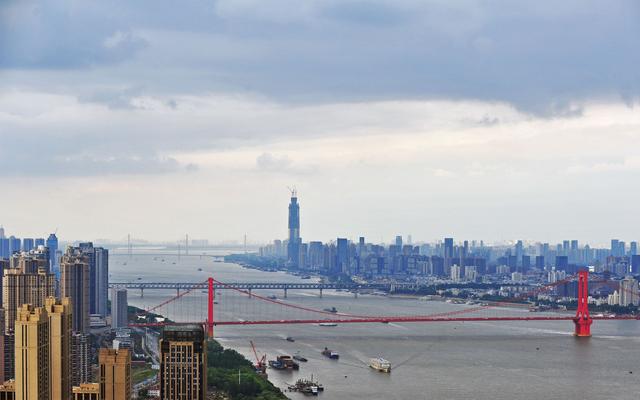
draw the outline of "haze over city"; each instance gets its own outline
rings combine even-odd
[[[612,236],[633,239],[639,221],[637,204],[640,163],[637,148],[640,138],[638,51],[640,7],[635,1],[494,2],[334,1],[220,1],[204,2],[130,2],[93,3],[10,1],[0,5],[0,184],[10,192],[0,200],[3,226],[21,236],[41,236],[58,228],[61,238],[74,239],[101,237],[122,240],[128,235],[155,241],[178,240],[184,233],[214,241],[238,240],[246,234],[253,243],[285,237],[287,186],[297,185],[303,210],[302,236],[306,240],[326,240],[340,236],[390,242],[396,234],[411,234],[415,240],[433,241],[447,235],[498,242],[520,238],[555,242],[569,237],[605,246]]]

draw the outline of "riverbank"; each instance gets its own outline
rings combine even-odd
[[[288,399],[282,391],[265,378],[257,374],[253,365],[249,360],[235,350],[223,347],[220,343],[210,339],[207,343],[207,380],[209,397],[221,400],[277,400]],[[154,322],[155,319],[160,318],[169,321],[162,316],[154,313],[148,313],[137,307],[128,306],[129,321],[139,321],[142,315],[146,322]],[[142,381],[154,375],[145,373],[144,379],[137,380]],[[151,330],[161,332],[161,328],[155,327]]]

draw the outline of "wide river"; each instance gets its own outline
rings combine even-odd
[[[640,321],[596,321],[592,327],[593,338],[579,339],[572,336],[573,326],[571,321],[499,322],[356,324],[342,324],[335,327],[304,325],[216,326],[215,336],[224,346],[236,349],[250,359],[255,359],[248,340],[253,340],[259,353],[267,353],[270,360],[281,354],[301,354],[309,360],[296,373],[268,369],[269,379],[283,390],[298,378],[316,377],[325,387],[324,400],[367,399],[637,399],[640,394]],[[310,282],[291,275],[246,269],[234,264],[215,262],[209,257],[190,257],[138,255],[131,257],[112,254],[110,260],[111,281],[201,282],[211,275],[223,282]],[[346,292],[325,291],[321,299],[317,292],[289,291],[287,300],[282,300],[282,291],[256,291],[263,296],[275,295],[283,301],[317,309],[336,307],[340,312],[367,315],[428,314],[458,310],[466,306],[414,299],[362,295],[357,298]],[[215,320],[312,318],[306,311],[293,311],[221,290],[218,294]],[[205,319],[205,293],[197,291],[201,295],[186,296],[182,303],[158,310],[174,320]],[[147,290],[142,298],[137,291],[129,291],[129,304],[140,307],[155,305],[175,295],[175,291]],[[368,359],[380,355],[392,363],[393,371],[388,375],[368,368]],[[329,360],[320,354],[324,346],[341,353],[338,361]],[[301,394],[286,392],[291,399],[304,398]],[[285,341],[286,336],[294,337],[295,342]]]

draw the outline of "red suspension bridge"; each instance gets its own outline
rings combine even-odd
[[[213,337],[215,326],[317,324],[408,323],[515,321],[573,321],[576,337],[591,337],[590,328],[594,320],[629,319],[640,319],[636,315],[591,316],[588,308],[589,284],[589,273],[581,270],[577,275],[548,285],[536,287],[530,291],[521,293],[511,302],[497,302],[466,305],[459,305],[452,311],[424,313],[425,306],[416,301],[414,307],[409,310],[400,310],[394,315],[382,315],[354,312],[340,312],[335,309],[319,309],[302,301],[296,303],[289,300],[284,301],[272,296],[259,295],[249,289],[238,288],[211,278],[156,305],[147,308],[137,316],[137,321],[130,326],[159,326],[178,323],[197,323],[206,325],[209,337]],[[576,281],[578,291],[576,314],[561,312],[528,313],[528,304],[522,301],[552,292],[555,287],[570,281]],[[217,289],[226,288],[224,295]],[[508,311],[515,312],[512,316]]]

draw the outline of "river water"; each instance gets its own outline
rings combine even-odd
[[[224,346],[236,349],[250,359],[254,359],[249,340],[253,340],[260,353],[267,353],[270,360],[280,354],[294,354],[298,352],[309,360],[297,372],[268,371],[270,380],[282,389],[299,378],[316,377],[326,388],[321,397],[326,399],[637,399],[640,392],[640,321],[596,321],[592,327],[593,338],[580,340],[572,336],[573,324],[569,321],[507,322],[354,324],[331,327],[309,325],[217,326],[214,335]],[[110,259],[111,281],[172,281],[199,282],[211,275],[222,282],[302,282],[300,278],[282,273],[272,273],[243,268],[234,264],[215,262],[210,258],[166,256],[136,255],[132,257],[112,255]],[[321,299],[316,292],[290,291],[285,301],[319,309],[335,307],[341,312],[372,315],[428,314],[455,310],[466,306],[404,298],[391,298],[369,295],[356,297],[346,292],[325,291]],[[255,305],[256,299],[237,296],[234,304],[228,291],[220,291],[216,308],[216,320],[233,320],[244,314],[267,319],[280,318],[287,311],[286,318],[304,318],[304,312],[288,311]],[[184,305],[166,309],[167,316],[176,320],[206,318],[205,293],[190,299],[185,297]],[[174,295],[175,291],[147,290],[142,298],[136,291],[129,291],[129,304],[140,307],[155,305]],[[368,359],[380,355],[392,362],[393,370],[389,375],[368,368]],[[325,346],[341,353],[338,361],[329,360],[319,353]],[[257,294],[283,296],[282,291],[257,291]],[[286,393],[292,399],[304,398],[300,393]],[[286,336],[294,337],[295,342],[285,341]]]

